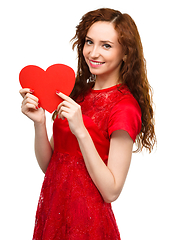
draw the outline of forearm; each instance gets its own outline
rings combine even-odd
[[[36,123],[34,124],[35,130],[35,154],[39,165],[43,172],[45,173],[46,171],[53,152],[49,141],[46,128],[46,124],[45,123],[41,124],[42,123],[36,124]]]
[[[85,163],[86,167],[91,178],[96,186],[100,192],[103,198],[107,202],[111,202],[117,199],[123,187],[128,171],[130,165],[131,157],[133,146],[133,141],[127,131],[121,130],[114,131],[111,136],[110,143],[108,161],[107,167],[99,155],[89,134],[84,124],[81,110],[81,106],[77,104],[74,100],[67,96],[62,93],[57,93],[64,101],[60,103],[57,109],[58,113],[58,117],[64,119],[65,117],[68,121],[71,132],[75,135],[78,141]]]
[[[110,170],[105,164],[99,155],[89,134],[87,130],[86,130],[84,134],[82,136],[78,137],[77,138],[80,147],[85,163],[87,169],[91,178],[96,186],[100,192],[103,198],[106,202],[111,202],[115,200],[119,195],[119,190],[116,184],[116,182],[114,176]]]

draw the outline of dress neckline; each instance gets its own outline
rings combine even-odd
[[[122,83],[115,85],[111,87],[98,90],[91,89],[91,92],[96,93],[106,92],[116,89],[123,84],[120,84]]]

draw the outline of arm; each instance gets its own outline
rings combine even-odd
[[[49,143],[49,141],[46,128],[46,125],[41,123],[34,123],[35,131],[35,153],[37,160],[38,163],[40,167],[44,174],[46,171],[51,158],[53,151],[53,139],[52,137]]]
[[[110,147],[108,159],[108,163],[107,167],[100,157],[88,132],[84,125],[82,118],[81,109],[79,105],[72,100],[72,99],[61,93],[57,94],[65,100],[59,105],[57,110],[59,118],[67,118],[70,128],[72,132],[76,137],[78,141],[85,163],[87,170],[96,186],[100,192],[105,202],[111,202],[116,200],[120,194],[124,184],[128,171],[130,165],[131,157],[132,153],[133,141],[127,132],[122,130],[113,131],[110,142]]]
[[[108,161],[108,165],[106,166],[100,157],[88,132],[87,131],[81,136],[77,137],[81,151],[82,152],[87,169],[93,181],[100,192],[104,200],[109,203],[116,200],[120,194],[124,184],[128,171],[130,165],[133,143],[133,142],[128,133],[122,130],[118,130],[113,133],[111,137],[109,154]]]
[[[53,144],[53,139],[52,137],[49,143],[46,127],[46,122],[45,111],[41,108],[38,107],[38,102],[39,104],[38,98],[33,95],[32,96],[32,91],[29,89],[21,89],[20,92],[23,98],[23,100],[21,108],[22,113],[24,114],[34,122],[35,132],[35,152],[38,163],[43,172],[45,173],[51,157],[52,156]]]

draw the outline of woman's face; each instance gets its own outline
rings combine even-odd
[[[89,29],[86,36],[85,43],[83,50],[83,54],[86,62],[89,67],[91,73],[96,75],[99,76],[106,76],[106,78],[113,76],[115,80],[115,76],[119,77],[119,72],[124,55],[122,49],[122,48],[118,41],[118,34],[114,28],[113,24],[109,22],[104,22],[100,21],[95,23],[89,28]]]

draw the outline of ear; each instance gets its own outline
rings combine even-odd
[[[123,60],[125,63],[127,59],[127,55],[124,55]]]

